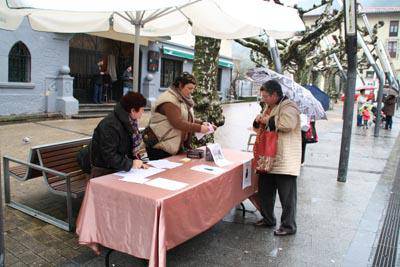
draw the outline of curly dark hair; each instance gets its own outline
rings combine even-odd
[[[123,96],[120,101],[120,103],[122,107],[126,112],[130,113],[133,108],[137,113],[141,107],[145,107],[147,102],[146,98],[141,94],[137,92],[129,92]]]
[[[187,72],[183,72],[183,73],[176,77],[172,85],[177,88],[182,87],[180,86],[184,86],[187,84],[191,83],[195,85],[196,85],[196,81],[195,76]]]
[[[275,80],[270,80],[262,84],[261,88],[260,86],[260,91],[262,91],[266,92],[271,95],[275,92],[279,98],[282,98],[283,96],[283,92],[281,86],[279,82]]]

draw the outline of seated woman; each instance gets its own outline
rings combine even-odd
[[[191,74],[185,72],[176,78],[174,82],[168,90],[160,95],[153,106],[149,126],[145,129],[144,137],[146,145],[146,149],[150,160],[162,159],[179,153],[190,146],[191,135],[196,132],[206,133],[209,132],[209,123],[199,121],[194,118],[193,108],[194,104],[191,94],[195,89],[196,85],[195,77]]]
[[[129,92],[121,98],[120,102],[115,107],[114,111],[102,120],[100,122],[94,131],[91,146],[91,161],[92,165],[91,174],[92,178],[120,171],[128,171],[132,168],[139,168],[146,167],[143,163],[141,159],[145,152],[141,134],[138,128],[138,121],[144,112],[144,108],[146,105],[146,99],[140,93],[134,92]]]

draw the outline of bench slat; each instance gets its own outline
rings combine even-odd
[[[41,156],[42,160],[56,156],[63,155],[71,153],[77,153],[82,147],[82,145],[78,146],[76,146],[69,148],[65,148],[58,150],[48,152],[44,152],[40,151]]]
[[[67,158],[56,161],[55,161],[48,163],[43,164],[43,166],[44,166],[51,169],[55,169],[57,170],[63,168],[63,166],[73,163],[79,164],[77,162],[77,160],[74,156],[73,158]]]
[[[53,162],[65,159],[67,159],[71,158],[76,159],[77,152],[70,152],[72,153],[68,153],[55,156],[51,157],[42,158],[42,161],[44,165],[47,165]]]
[[[63,183],[66,183],[66,180],[64,179],[55,179],[55,177],[48,179],[48,182],[50,186],[56,186]],[[82,173],[77,173],[77,174],[71,177],[70,176],[71,184],[74,181],[82,179],[86,179],[86,177],[85,173],[81,172]]]
[[[87,140],[79,141],[71,143],[59,144],[52,146],[40,148],[40,150],[42,153],[46,153],[54,151],[57,151],[70,148],[78,147],[89,144],[90,143],[90,139]]]
[[[82,180],[73,181],[75,182],[71,183],[71,192],[75,194],[78,194],[82,193],[85,191],[87,182],[88,181],[80,179]],[[54,190],[59,191],[66,192],[67,188],[66,183],[65,183],[52,187]],[[74,196],[76,197],[78,195]]]
[[[14,166],[9,169],[10,172],[18,176],[25,176],[28,170],[28,167],[24,166]]]

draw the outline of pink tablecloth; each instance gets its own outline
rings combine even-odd
[[[250,153],[224,149],[225,158],[235,163],[222,168],[226,171],[220,175],[215,175],[194,171],[189,168],[199,164],[206,164],[216,166],[211,162],[207,162],[203,159],[194,160],[179,167],[154,175],[154,177],[162,177],[187,183],[190,185],[178,191],[170,191],[146,185],[120,181],[117,175],[109,175],[93,179],[89,182],[78,218],[76,231],[79,236],[79,243],[93,247],[97,244],[141,258],[149,259],[149,266],[166,266],[166,251],[182,243],[208,229],[222,219],[230,209],[253,194],[256,190],[256,175],[252,175],[252,186],[242,190],[242,181],[243,163],[248,161],[253,157]],[[168,159],[172,161],[177,161],[184,156],[175,156]]]

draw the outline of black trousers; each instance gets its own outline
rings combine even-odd
[[[268,225],[276,225],[276,218],[274,214],[275,201],[276,197],[276,192],[278,192],[279,198],[282,206],[281,225],[279,227],[289,232],[295,233],[297,229],[296,220],[297,192],[297,176],[277,174],[259,174],[259,185],[258,192],[261,204],[261,213]]]
[[[386,118],[385,129],[392,129],[392,116],[388,115],[386,115]]]
[[[304,163],[305,159],[306,149],[307,142],[306,144],[306,132],[302,131],[301,130],[302,142],[302,150],[301,163]]]
[[[172,155],[160,149],[150,148],[151,147],[146,147],[147,155],[148,153],[149,160],[154,160],[163,159],[171,156]]]

